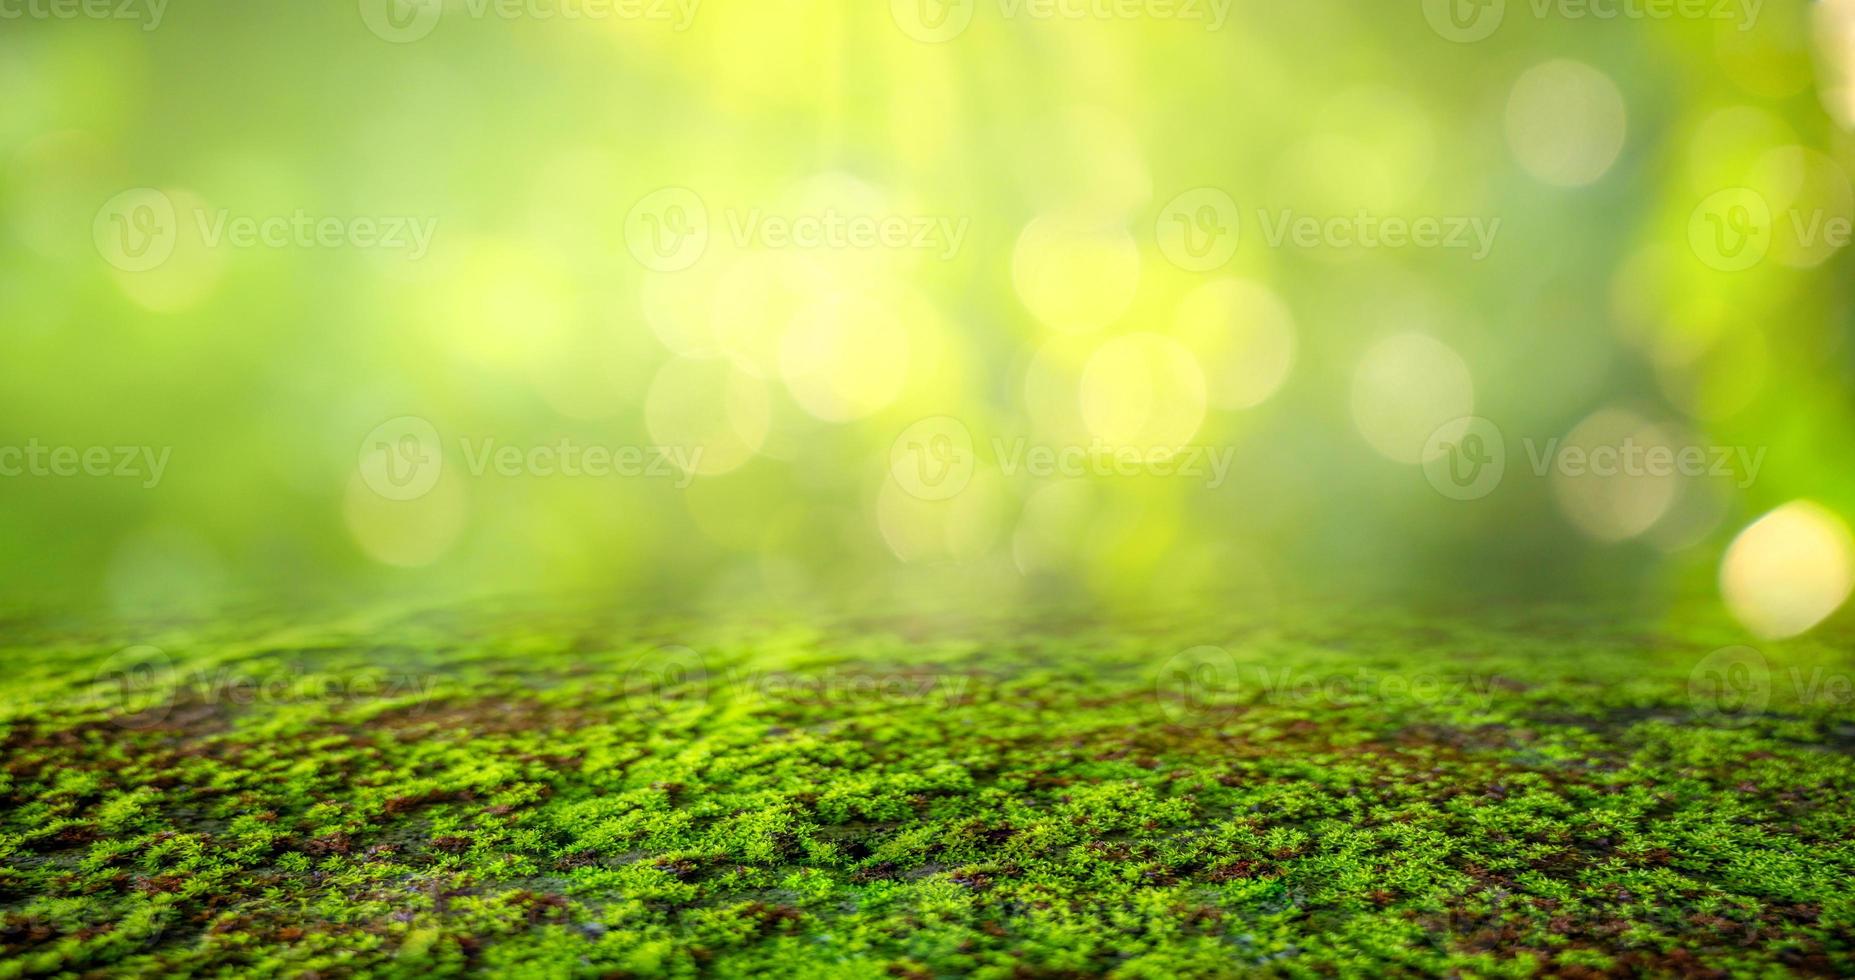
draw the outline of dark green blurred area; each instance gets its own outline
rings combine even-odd
[[[9,594],[145,607],[322,589],[577,589],[770,598],[953,595],[996,604],[1056,592],[1120,602],[1239,592],[1255,601],[1306,591],[1718,596],[1734,538],[1774,509],[1805,516],[1741,560],[1740,620],[1769,636],[1808,629],[1847,596],[1855,486],[1847,251],[1796,230],[1855,219],[1849,120],[1855,5],[1765,2],[1752,19],[1587,17],[1511,0],[1491,37],[1460,43],[1421,2],[1232,4],[1216,29],[1157,4],[1041,19],[1009,2],[978,3],[957,37],[919,41],[922,5],[703,0],[685,27],[644,15],[568,19],[451,4],[426,36],[395,44],[368,25],[418,23],[350,3],[278,6],[172,1],[151,21],[21,16],[0,20],[0,400],[0,446],[172,447],[163,477],[0,477],[0,575]],[[1527,449],[1582,434],[1763,455],[1751,474],[1602,479],[1534,470]],[[699,472],[668,477],[469,473],[459,438],[505,446],[701,447]],[[1213,447],[1232,453],[1228,479],[1007,472],[992,440],[1052,446]],[[1264,214],[1499,220],[1491,250],[1270,242]],[[204,244],[194,214],[432,221],[430,248]],[[829,212],[963,227],[959,248],[789,247],[733,235],[740,222]],[[898,436],[936,417],[956,418],[979,446],[969,486],[945,500],[897,485]],[[1438,492],[1428,438],[1466,415],[1492,420],[1508,444],[1500,486],[1471,500]],[[1202,271],[1173,260],[1163,242],[1170,203],[1202,186],[1222,189],[1242,215],[1235,257]],[[381,495],[366,473],[378,426],[409,416],[428,421],[444,443],[444,476],[413,500]],[[663,188],[690,188],[708,210],[708,247],[690,267],[662,272],[638,260],[638,205]],[[179,244],[158,268],[128,272],[98,243],[118,194],[150,187],[178,209]],[[1756,230],[1708,203],[1739,187],[1767,206],[1761,261],[1730,271],[1705,236]]]

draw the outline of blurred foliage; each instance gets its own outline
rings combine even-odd
[[[392,44],[369,5],[169,5],[152,31],[136,21],[22,17],[0,22],[0,378],[0,445],[173,447],[162,480],[9,477],[0,482],[1,574],[12,592],[71,591],[128,606],[317,587],[597,588],[772,597],[956,590],[992,601],[1053,589],[1118,601],[1219,589],[1255,595],[1394,587],[1711,592],[1727,543],[1757,516],[1798,498],[1855,513],[1846,253],[1797,240],[1777,214],[1766,260],[1739,272],[1712,268],[1690,241],[1698,207],[1720,189],[1753,188],[1778,212],[1855,217],[1848,176],[1855,153],[1843,120],[1849,4],[1764,3],[1755,20],[1584,18],[1513,1],[1492,37],[1459,44],[1434,27],[1435,3],[1234,5],[1220,28],[1178,17],[1035,17],[1014,3],[978,3],[958,37],[926,44],[903,29],[913,4],[704,0],[684,29],[653,19],[511,17],[453,2],[427,36]],[[1756,481],[1686,480],[1632,525],[1637,489],[1584,502],[1529,470],[1521,442],[1560,439],[1604,409],[1622,410],[1676,444],[1768,449]],[[1229,447],[1237,462],[1223,484],[1157,475],[1048,478],[1000,470],[991,440],[1069,445],[1104,437],[1118,444]],[[712,468],[690,480],[468,474],[458,438],[522,447],[701,445]],[[1271,247],[1257,214],[1500,220],[1488,257],[1442,248]],[[190,215],[435,220],[431,249],[205,246]],[[965,229],[959,249],[774,247],[734,235],[737,223],[825,213],[933,219]],[[1506,480],[1480,500],[1448,500],[1412,461],[1433,423],[1471,412],[1495,421],[1508,438]],[[956,417],[982,447],[970,487],[948,502],[899,494],[888,464],[899,433],[934,416]],[[378,425],[406,415],[428,420],[445,441],[446,469],[435,490],[408,502],[371,495],[356,457]],[[99,208],[131,188],[157,188],[182,212],[175,254],[155,270],[124,272],[98,253]],[[1196,187],[1222,188],[1241,209],[1241,246],[1225,266],[1196,272],[1168,260],[1156,234],[1169,201]],[[709,246],[689,269],[654,272],[635,259],[638,202],[664,187],[691,188],[709,211]],[[1256,310],[1287,311],[1293,354],[1281,378],[1252,378]],[[1361,389],[1380,343],[1415,332],[1447,352]],[[1253,300],[1222,321],[1223,295]]]

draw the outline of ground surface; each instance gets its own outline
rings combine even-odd
[[[15,618],[0,625],[6,664],[0,816],[0,974],[599,975],[1007,976],[1848,974],[1855,971],[1854,643],[1846,626],[1756,651],[1707,614],[1623,621],[1586,610],[1487,610],[1424,617],[1339,608],[1109,623],[1074,617],[956,623],[934,618],[656,621],[483,607],[349,618],[254,616],[102,626]]]

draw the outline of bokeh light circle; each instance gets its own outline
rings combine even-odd
[[[1510,149],[1523,170],[1541,181],[1563,187],[1580,187],[1597,181],[1612,167],[1625,142],[1627,112],[1623,97],[1608,75],[1584,63],[1561,59],[1538,64],[1521,75],[1512,88],[1506,110],[1506,131]]]
[[[1206,406],[1204,373],[1192,353],[1174,340],[1154,333],[1137,333],[1109,339],[1090,358],[1082,374],[1079,387],[1080,413],[1091,434],[1110,446],[1150,449],[1174,449],[1188,444],[1203,422]]]
[[[1368,350],[1355,369],[1351,390],[1352,415],[1356,429],[1371,447],[1385,457],[1401,463],[1419,464],[1431,444],[1458,438],[1466,431],[1475,405],[1474,383],[1468,366],[1452,348],[1427,334],[1407,332],[1384,339]]]
[[[759,451],[766,439],[770,424],[771,406],[765,383],[725,358],[677,358],[663,364],[652,381],[645,400],[645,422],[652,437],[659,445],[692,450],[694,472],[701,475],[716,475],[738,469]]]
[[[1730,545],[1721,563],[1720,582],[1722,596],[1730,612],[1753,633],[1766,638],[1783,638],[1803,633],[1832,614],[1848,597],[1855,582],[1855,550],[1848,527],[1841,518],[1814,502],[1800,500],[1785,504],[1749,525]]]
[[[1013,250],[1012,279],[1019,298],[1038,320],[1056,330],[1082,332],[1098,329],[1117,321],[1131,305],[1139,282],[1141,263],[1138,247],[1124,227],[1096,219],[1051,214],[1038,217],[1024,227]]]
[[[1295,357],[1295,325],[1288,307],[1269,287],[1250,280],[1223,278],[1202,285],[1182,298],[1174,314],[1172,335],[1195,354],[1204,370],[1208,402],[1222,410],[1250,409],[1272,397],[1286,381]]]

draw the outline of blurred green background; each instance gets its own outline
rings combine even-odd
[[[592,590],[711,599],[952,598],[995,605],[1055,594],[1109,602],[1383,592],[1717,596],[1756,633],[1795,634],[1847,597],[1855,487],[1849,258],[1835,232],[1853,218],[1850,70],[1855,8],[1850,2],[1542,7],[1530,1],[1253,4],[704,0],[698,4],[192,4],[85,8],[13,0],[0,24],[1,446],[172,448],[159,481],[115,474],[0,476],[0,568],[8,593],[145,609],[317,590]],[[1548,444],[1699,447],[1710,472],[1600,476],[1532,462]],[[525,452],[563,442],[664,460],[700,448],[694,472],[563,476]],[[1489,250],[1358,242],[1358,217],[1492,231]],[[1137,451],[1148,464],[1045,472],[1012,462],[1012,446]],[[1448,467],[1486,456],[1462,417],[1484,417],[1505,440],[1499,483],[1451,490]],[[833,218],[887,240],[786,242],[778,229]],[[470,465],[486,439],[523,453],[512,471]],[[1232,467],[1221,481],[1150,461],[1219,458]],[[400,218],[430,229],[423,249],[380,241]],[[1279,215],[1339,224],[1277,235]],[[285,227],[238,245],[237,221]],[[1715,449],[1759,468],[1711,472]]]

